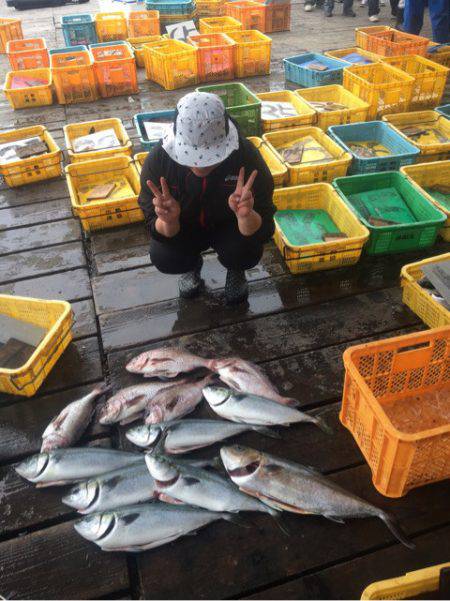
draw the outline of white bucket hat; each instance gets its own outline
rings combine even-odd
[[[239,148],[239,137],[237,129],[226,114],[224,104],[218,95],[204,92],[192,92],[180,99],[177,105],[176,125],[163,138],[163,148],[173,160],[182,165],[192,167],[208,167],[222,162],[235,150]]]

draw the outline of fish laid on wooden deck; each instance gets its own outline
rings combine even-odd
[[[209,365],[212,360],[202,358],[181,349],[167,347],[163,347],[142,353],[130,361],[126,366],[127,371],[152,378],[176,378],[179,374],[189,372],[201,368],[209,369]]]

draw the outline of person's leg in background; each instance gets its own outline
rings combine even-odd
[[[392,17],[398,20],[398,16],[397,18],[398,12],[398,8],[399,0],[390,0],[391,13]]]
[[[356,17],[356,13],[353,10],[353,0],[344,0],[343,5],[343,15],[345,16]]]
[[[333,15],[334,4],[334,0],[325,0],[323,4],[325,16],[330,17]]]
[[[380,4],[379,0],[369,0],[368,3],[368,10],[369,20],[372,22],[378,22],[379,20],[378,15],[380,11]]]
[[[403,24],[403,28],[405,32],[417,35],[419,34],[423,26],[424,13],[425,7],[425,0],[406,0],[405,3]]]
[[[433,34],[433,40],[438,43],[447,43],[450,39],[450,0],[429,0],[429,11]]]
[[[245,270],[253,268],[260,262],[263,252],[263,244],[255,240],[251,237],[242,236],[235,226],[221,229],[214,233],[211,237],[211,246],[217,252],[219,261],[227,270],[225,289],[226,300],[230,304],[241,302],[247,298],[248,294],[248,286],[245,274]]]

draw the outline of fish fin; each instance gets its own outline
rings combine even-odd
[[[255,526],[251,525],[248,520],[246,520],[238,515],[233,513],[234,514],[228,513],[224,513],[223,515],[222,513],[222,518],[227,521],[245,528],[250,528]]]
[[[312,474],[315,475],[323,476],[323,473],[315,467],[310,465],[301,464],[301,467]]]
[[[281,400],[282,398],[282,403],[279,403],[293,408],[297,408],[300,406],[300,402],[296,399],[292,397],[285,397],[281,396],[280,399]]]
[[[289,530],[283,522],[283,515],[278,512],[271,514],[271,515],[275,522],[275,523],[280,530],[287,536],[291,536],[291,534]]]
[[[36,488],[46,488],[52,486],[64,486],[68,484],[73,484],[73,482],[71,481],[64,481],[60,480],[62,481],[58,481],[40,482],[36,483]]]
[[[200,481],[198,478],[187,476],[188,477],[183,477],[183,483],[187,485],[188,486],[192,486],[200,483]]]
[[[264,469],[271,474],[276,474],[283,470],[284,468],[281,466],[273,464],[266,464],[268,465],[264,465]]]
[[[309,420],[325,433],[330,435],[334,434],[334,430],[329,426],[321,416],[322,412],[319,413],[314,415],[308,415],[310,419]]]
[[[162,502],[174,505],[184,505],[184,502],[178,500],[164,493],[158,493],[158,500]]]
[[[325,518],[336,523],[343,524],[345,524],[345,522],[342,518],[335,516],[327,514],[323,514]]]
[[[377,515],[386,525],[390,531],[395,537],[398,540],[405,546],[410,549],[415,549],[416,547],[415,543],[408,538],[401,528],[396,517],[389,513],[384,511],[380,511]]]
[[[128,404],[129,406],[133,406],[140,403],[142,401],[146,399],[146,396],[144,395],[138,395],[129,401]]]
[[[280,439],[282,438],[280,434],[276,431],[266,427],[262,426],[252,426],[252,429],[257,432],[265,436],[270,437],[276,439]]]

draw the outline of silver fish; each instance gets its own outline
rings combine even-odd
[[[185,464],[181,465],[171,461],[167,456],[147,454],[145,460],[150,474],[154,480],[156,490],[165,494],[172,498],[187,504],[212,511],[222,512],[261,511],[276,515],[277,512],[272,510],[262,503],[240,492],[236,486],[227,479],[216,473],[190,466]]]
[[[212,409],[220,416],[226,419],[239,423],[245,423],[255,425],[267,426],[280,425],[287,425],[298,422],[309,422],[314,424],[326,431],[330,430],[319,417],[313,416],[290,407],[281,405],[269,399],[260,396],[238,393],[228,388],[211,385],[204,387],[203,394]]]
[[[185,382],[174,385],[161,391],[151,399],[147,406],[147,410],[145,420],[145,424],[153,424],[176,419],[184,416],[193,411],[203,398],[202,391],[205,386],[210,382],[213,376],[209,375],[207,377],[195,382]]]
[[[88,394],[82,398],[72,402],[65,407],[52,421],[47,427],[42,436],[43,441],[42,443],[41,452],[50,451],[57,448],[68,447],[74,443],[81,437],[91,420],[95,408],[94,403],[98,397],[109,389],[108,385],[102,384],[97,386]]]
[[[208,368],[210,360],[199,357],[187,351],[176,348],[163,347],[155,349],[142,353],[130,361],[126,366],[126,370],[132,373],[141,374],[145,377],[169,378],[173,378],[177,376],[181,373],[189,372],[199,368]]]
[[[99,422],[104,425],[112,424],[119,422],[123,425],[139,418],[149,402],[163,389],[174,386],[174,382],[149,382],[147,383],[130,386],[120,390],[106,401],[99,413]]]
[[[139,458],[139,454],[97,447],[84,447],[82,448],[74,448],[56,449],[52,451],[33,455],[22,462],[15,467],[16,472],[24,478],[40,486],[63,485],[68,483],[75,482],[133,464]]]
[[[210,369],[216,372],[224,383],[231,388],[241,393],[261,396],[284,405],[296,406],[300,403],[294,398],[281,396],[269,379],[259,366],[239,358],[229,358],[225,359],[214,360],[210,365]]]
[[[104,513],[98,513],[87,516],[75,523],[74,527],[81,536],[95,543],[105,551],[121,551],[138,552],[164,545],[188,534],[193,533],[212,522],[222,519],[233,521],[233,517],[228,515],[185,506],[175,506],[157,502],[153,502],[129,506]]]
[[[171,454],[178,454],[209,446],[215,443],[244,432],[253,430],[265,435],[278,438],[277,434],[264,427],[245,424],[238,424],[223,420],[193,419],[185,419],[155,424],[144,424],[132,427],[126,433],[127,439],[138,446],[146,448],[155,446],[164,434],[164,452]]]
[[[221,457],[228,474],[241,490],[259,499],[273,508],[301,514],[321,515],[331,520],[343,523],[344,518],[356,518],[377,517],[381,519],[397,539],[409,548],[415,548],[402,532],[393,516],[342,488],[313,468],[290,462],[256,450],[238,445],[234,445],[221,448]]]

